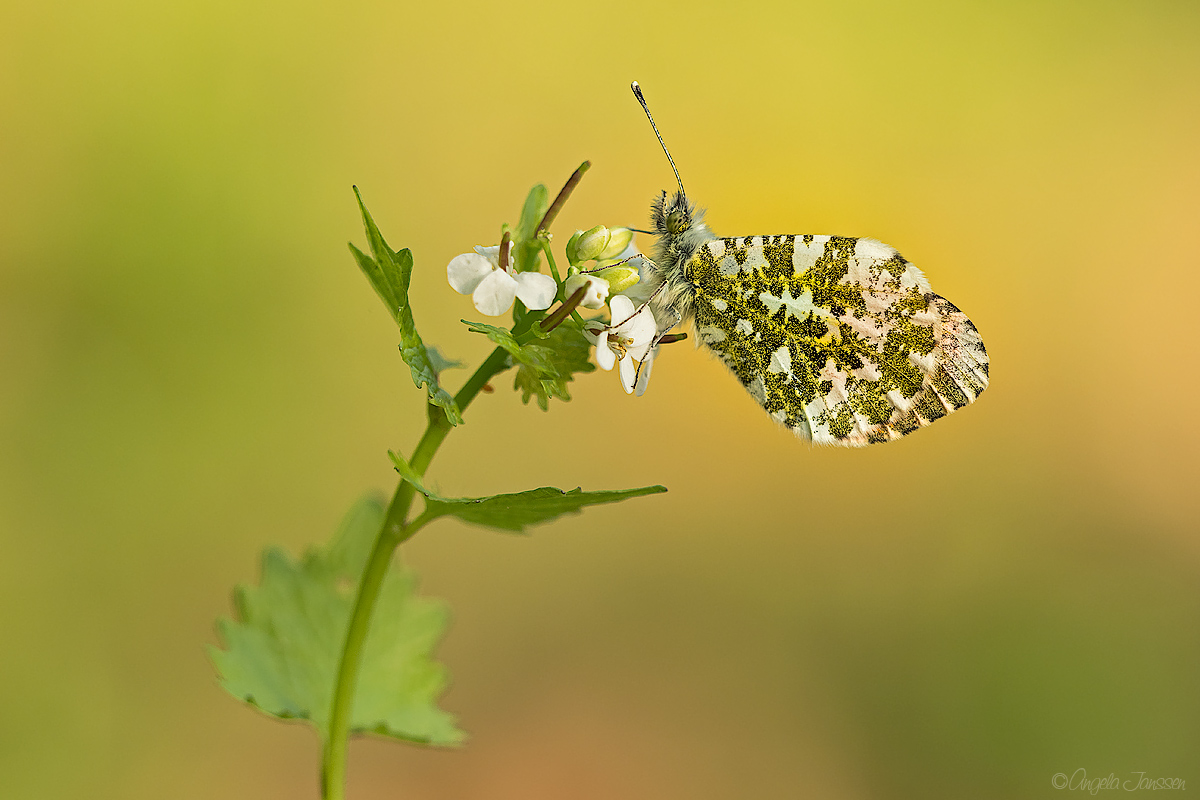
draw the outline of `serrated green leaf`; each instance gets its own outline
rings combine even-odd
[[[554,368],[552,363],[538,347],[527,344],[520,344],[508,329],[483,323],[460,320],[467,325],[469,331],[486,335],[490,340],[504,349],[512,356],[514,363],[525,366],[539,371],[552,372]]]
[[[547,338],[536,344],[532,343],[525,346],[540,355],[540,361],[551,366],[550,370],[542,370],[519,363],[514,382],[514,388],[521,391],[523,403],[528,403],[532,396],[536,396],[539,407],[548,411],[549,399],[554,396],[566,402],[571,399],[567,386],[575,373],[594,371],[596,367],[589,360],[591,345],[581,331],[573,325],[564,323],[551,331]]]
[[[429,402],[444,409],[447,418],[453,426],[462,423],[461,414],[450,394],[439,386],[438,371],[430,360],[428,352],[417,331],[409,303],[408,292],[413,264],[412,254],[407,248],[397,252],[388,246],[366,208],[356,186],[354,192],[360,208],[371,254],[367,255],[350,243],[349,247],[359,266],[401,330],[400,355],[410,367],[413,381],[417,388],[426,387]]]
[[[358,582],[385,514],[381,499],[367,498],[353,506],[328,548],[313,548],[300,561],[275,548],[264,552],[260,585],[239,587],[236,593],[236,620],[220,619],[217,626],[225,649],[209,648],[221,683],[230,694],[278,718],[307,720],[326,738],[334,683]],[[448,680],[444,668],[430,657],[447,624],[448,611],[442,602],[415,596],[415,576],[393,564],[382,586],[364,649],[351,722],[352,733],[373,733],[419,743],[454,746],[465,739],[452,716],[435,705]]]
[[[585,506],[611,503],[645,495],[666,492],[666,487],[657,485],[625,490],[585,492],[580,488],[567,492],[553,487],[545,487],[513,494],[502,494],[479,498],[444,498],[425,488],[420,477],[403,458],[393,452],[389,452],[399,474],[426,498],[426,513],[432,517],[453,516],[473,524],[505,531],[524,532],[528,527],[551,521],[566,514],[580,513]]]
[[[573,373],[594,371],[595,367],[588,361],[590,344],[579,329],[565,323],[540,337],[538,342],[520,344],[510,331],[502,327],[462,320],[471,332],[482,333],[509,353],[518,369],[513,388],[520,390],[526,404],[532,396],[537,396],[539,406],[546,411],[550,397],[571,400],[566,384],[573,380]]]
[[[532,188],[525,201],[517,227],[513,234],[513,243],[514,267],[516,271],[537,271],[540,267],[541,247],[536,237],[537,229],[549,206],[548,191],[544,185],[538,184]]]

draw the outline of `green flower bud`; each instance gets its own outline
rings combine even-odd
[[[629,245],[633,238],[634,233],[631,229],[618,227],[609,229],[610,238],[608,244],[605,248],[597,257],[599,259],[609,259],[614,258],[621,254]]]
[[[610,234],[607,228],[601,224],[581,234],[575,244],[575,253],[576,258],[573,263],[591,260],[599,257],[609,245]]]
[[[569,239],[565,247],[567,259],[570,264],[575,264],[579,262],[577,255],[577,246],[579,239],[583,236],[584,232],[578,229]]]
[[[619,293],[637,284],[640,278],[638,269],[625,263],[620,265],[607,268],[593,274],[597,277],[604,279],[609,284],[611,293]]]

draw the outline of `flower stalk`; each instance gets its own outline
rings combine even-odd
[[[428,520],[423,514],[410,521],[409,515],[416,491],[412,484],[402,479],[397,485],[359,583],[341,654],[333,693],[328,734],[322,748],[321,788],[323,800],[344,800],[346,764],[355,693],[365,643],[376,604],[396,548],[420,530]],[[442,408],[430,404],[427,426],[408,462],[419,477],[423,475],[452,427]],[[453,398],[460,412],[465,410],[493,377],[513,366],[509,354],[497,346]],[[582,290],[576,292],[545,318],[542,311],[531,311],[519,327],[525,328],[518,341],[536,338],[531,325],[539,324],[543,333],[552,330],[574,313],[584,295]],[[571,176],[548,209],[537,229],[539,235],[551,224],[590,165],[586,160]],[[497,254],[500,273],[508,273],[511,234],[506,229]]]
[[[360,580],[339,665],[333,696],[328,737],[323,744],[321,781],[323,800],[343,800],[348,744],[355,691],[364,646],[374,608],[393,555],[397,547],[417,532],[425,524],[420,517],[410,523],[406,521],[416,492],[408,481],[400,480],[388,507],[385,519]],[[431,406],[427,428],[418,443],[409,462],[418,475],[423,475],[451,428],[441,407]],[[509,367],[507,353],[499,346],[486,359],[455,396],[456,407],[464,411],[492,377]]]

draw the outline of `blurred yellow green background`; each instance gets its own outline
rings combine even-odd
[[[628,86],[640,80],[690,191],[719,235],[814,232],[872,236],[896,246],[979,325],[992,358],[992,386],[976,405],[898,443],[856,451],[811,448],[775,426],[717,361],[685,344],[666,350],[645,398],[626,398],[612,374],[581,376],[570,404],[523,407],[503,377],[450,438],[428,475],[447,494],[479,495],[545,485],[614,488],[664,482],[671,493],[589,511],[519,539],[442,521],[403,548],[428,594],[449,600],[456,618],[440,653],[455,679],[445,701],[473,738],[463,751],[431,751],[364,739],[350,747],[350,798],[1030,798],[1079,793],[1051,788],[1055,773],[1179,778],[1200,789],[1200,413],[1197,344],[1200,328],[1200,5],[1182,0],[1041,2],[617,3],[9,2],[0,12],[0,795],[17,798],[316,798],[317,737],[245,709],[220,691],[204,652],[234,584],[256,580],[259,550],[277,542],[296,552],[325,539],[362,491],[394,485],[386,448],[410,449],[423,428],[423,406],[396,351],[397,333],[345,248],[364,241],[350,186],[356,183],[391,244],[414,251],[413,305],[424,339],[477,364],[489,347],[457,322],[475,311],[445,284],[445,262],[476,244],[492,244],[536,181],[556,189],[583,158],[595,164],[557,224],[558,236],[599,223],[644,225],[651,198],[674,181]]]

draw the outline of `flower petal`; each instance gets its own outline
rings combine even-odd
[[[637,377],[635,388],[635,396],[641,397],[646,390],[650,378],[652,367],[658,351],[658,346],[654,346],[641,362]]]
[[[623,295],[618,295],[611,298],[609,302],[612,324],[619,326],[625,322],[634,314],[635,308],[633,302],[628,298]]]
[[[620,333],[631,341],[631,347],[638,348],[647,347],[657,333],[657,325],[652,312],[648,306],[644,306],[620,328]],[[635,356],[640,360],[645,351],[644,349]]]
[[[474,248],[475,252],[486,259],[495,267],[499,268],[499,258],[500,246],[498,245],[487,247],[477,245]]]
[[[552,277],[544,274],[533,272],[522,272],[515,275],[516,294],[529,309],[538,310],[546,309],[552,304],[557,293],[557,285]]]
[[[615,355],[608,345],[609,330],[605,329],[600,332],[596,346],[596,361],[598,366],[603,370],[608,371],[612,369],[616,360]]]
[[[504,314],[512,305],[517,289],[517,281],[505,272],[497,269],[490,272],[477,287],[473,294],[474,306],[482,313],[488,316],[498,316]]]
[[[620,375],[621,381],[626,393],[630,395],[633,391],[636,375],[636,365],[632,355],[628,354],[620,361]]]
[[[641,361],[645,358],[649,349],[649,342],[627,346],[627,353],[632,356],[635,360]]]
[[[582,331],[585,337],[592,345],[596,345],[600,338],[601,334],[606,332],[606,326],[595,320],[589,320],[585,325]]]
[[[492,264],[484,257],[476,253],[465,253],[457,256],[450,261],[447,268],[448,283],[460,294],[472,294],[478,286],[493,270]]]

